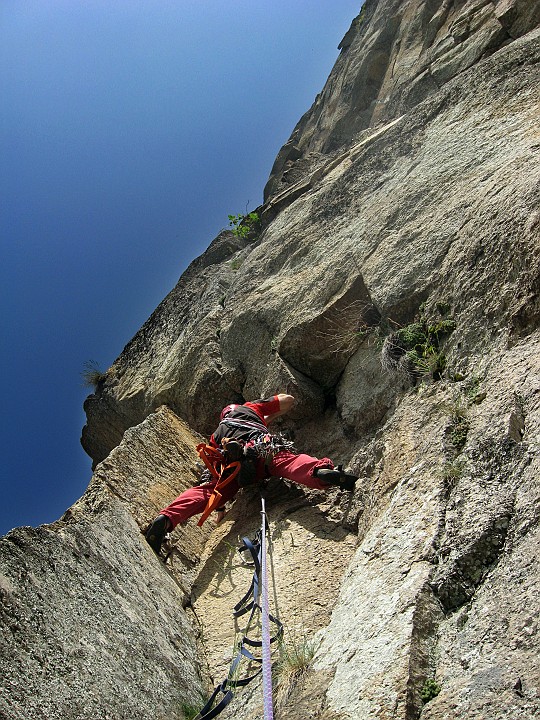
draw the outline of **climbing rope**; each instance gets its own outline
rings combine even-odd
[[[234,697],[234,690],[238,687],[244,687],[262,672],[263,692],[264,720],[273,720],[272,680],[271,675],[271,644],[281,639],[283,632],[283,624],[269,612],[266,541],[267,533],[267,521],[264,498],[262,498],[262,521],[261,528],[256,534],[253,540],[243,536],[239,552],[249,552],[254,563],[254,572],[249,590],[234,607],[233,616],[238,618],[250,612],[245,634],[239,644],[238,651],[230,666],[227,676],[214,690],[208,701],[193,720],[210,720],[220,714]],[[240,662],[245,658],[250,663],[260,664],[259,669],[253,674],[238,680]],[[257,613],[260,613],[261,629],[261,640],[251,640],[247,634]],[[261,648],[261,658],[255,657],[246,646]],[[274,624],[277,630],[274,636],[270,637],[270,623]],[[221,693],[221,699],[217,701]]]
[[[264,716],[264,720],[273,720],[272,678],[271,671],[271,655],[269,623],[270,614],[269,609],[267,573],[267,562],[266,543],[267,525],[265,505],[265,501],[263,496],[262,500],[261,555],[261,604],[262,668],[263,700]]]

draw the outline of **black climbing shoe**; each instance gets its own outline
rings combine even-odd
[[[166,535],[171,527],[171,523],[168,517],[164,515],[158,515],[148,528],[145,534],[146,540],[152,549],[158,554],[159,554],[161,547]]]
[[[327,468],[317,468],[314,474],[322,481],[331,485],[336,485],[342,490],[350,492],[354,491],[356,482],[358,477],[350,473],[345,472],[342,466],[340,465],[333,469]]]

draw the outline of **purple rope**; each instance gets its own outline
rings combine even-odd
[[[273,720],[273,708],[270,641],[269,614],[266,551],[266,530],[267,526],[265,506],[265,501],[262,497],[262,512],[261,561],[261,611],[262,667],[263,700],[264,716],[264,720]]]

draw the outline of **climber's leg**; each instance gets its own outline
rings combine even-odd
[[[320,459],[304,454],[295,454],[289,451],[281,451],[273,458],[268,467],[270,474],[277,477],[282,477],[314,489],[326,489],[330,486],[316,477],[315,472],[318,468],[333,468],[334,466],[331,460],[327,458]]]
[[[303,454],[294,454],[288,451],[282,451],[275,456],[269,466],[269,470],[272,475],[283,477],[315,489],[327,489],[333,484],[344,490],[353,491],[357,476],[343,471],[342,467],[335,468],[333,462],[327,458],[319,459]]]
[[[212,482],[190,488],[179,495],[176,499],[159,513],[165,516],[170,520],[172,530],[179,524],[186,521],[193,516],[203,512],[212,493],[216,483]]]

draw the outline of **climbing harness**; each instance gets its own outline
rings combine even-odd
[[[252,428],[252,435],[247,443],[242,443],[233,439],[232,443],[244,446],[244,472],[241,473],[242,467],[242,462],[239,458],[228,462],[226,451],[201,442],[196,449],[207,470],[212,478],[217,481],[205,508],[197,524],[201,527],[213,510],[223,505],[222,490],[233,480],[237,477],[240,487],[255,482],[256,472],[254,462],[257,458],[261,458],[265,464],[270,462],[278,452],[285,451],[294,452],[294,444],[281,436],[268,433],[266,426],[258,423],[244,420],[238,421],[228,418],[221,421],[227,426],[233,428]]]
[[[226,678],[214,690],[209,700],[196,716],[195,720],[210,720],[220,714],[233,698],[235,688],[246,686],[262,672],[264,720],[273,720],[273,711],[271,669],[271,644],[281,639],[283,632],[283,624],[269,612],[267,573],[267,554],[266,550],[267,522],[264,497],[262,499],[262,521],[261,528],[256,534],[253,540],[243,536],[239,552],[249,552],[254,565],[254,572],[249,590],[234,607],[233,615],[236,619],[250,612],[245,634],[239,644],[237,654],[233,660]],[[260,665],[256,672],[244,678],[237,679],[240,664],[243,658]],[[246,636],[257,613],[260,613],[261,633],[261,640],[253,640]],[[255,657],[248,647],[261,648],[261,658]],[[270,637],[270,623],[274,624],[276,631],[274,635]],[[221,699],[217,701],[221,693]]]
[[[280,436],[265,434],[267,435],[257,437],[253,442],[252,446],[258,457],[262,458],[266,464],[268,463],[281,451],[296,452],[293,442],[286,439]]]
[[[237,428],[242,429],[250,428],[252,432],[246,445],[253,448],[256,452],[258,457],[263,458],[265,462],[269,462],[278,453],[285,450],[291,452],[295,452],[294,443],[288,440],[279,434],[269,433],[267,428],[264,424],[245,420],[235,420],[231,418],[226,418],[219,423],[233,429]]]

